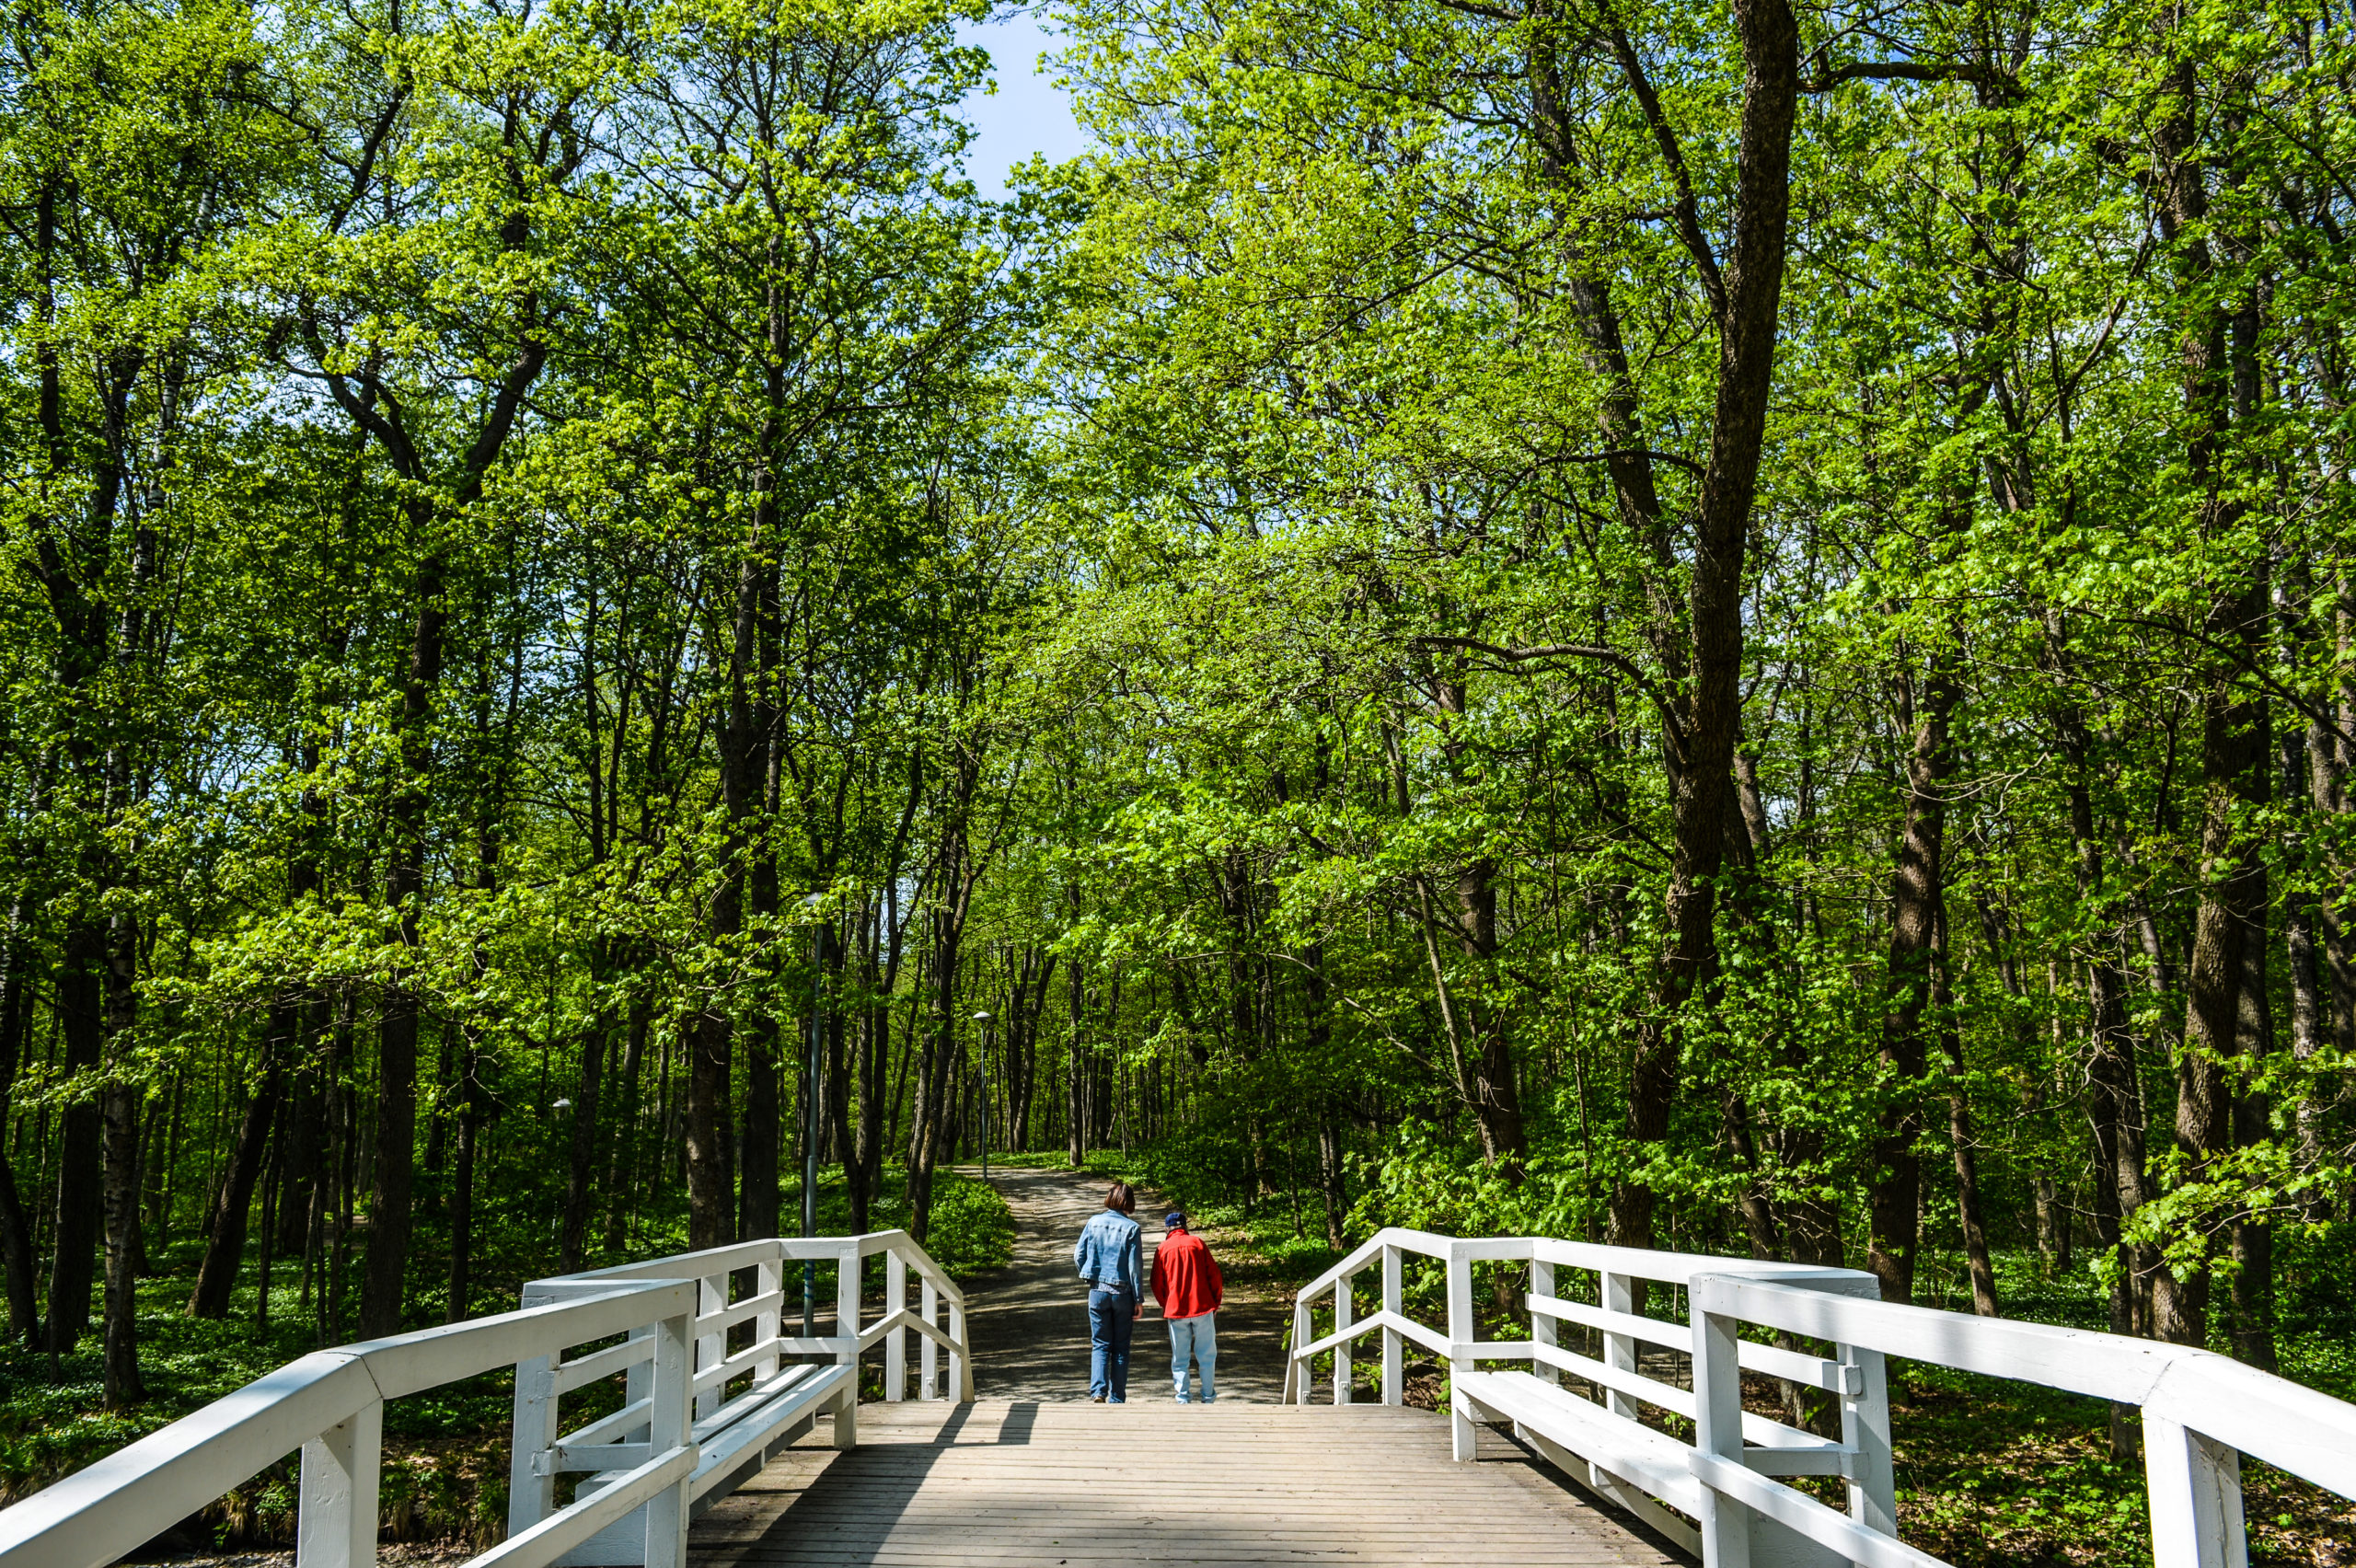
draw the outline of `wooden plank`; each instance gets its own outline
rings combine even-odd
[[[860,1447],[847,1452],[790,1448],[699,1523],[690,1540],[692,1568],[1013,1567],[1019,1563],[1236,1567],[1253,1563],[1471,1564],[1561,1568],[1669,1564],[1674,1559],[1650,1547],[1524,1451],[1485,1427],[1477,1432],[1484,1464],[1452,1464],[1447,1420],[1428,1412],[1360,1403],[1335,1407],[994,1402],[969,1405],[875,1404],[863,1409]],[[1346,1452],[1357,1483],[1336,1484],[1335,1452]],[[1375,1493],[1415,1498],[1411,1512],[1381,1505]],[[1438,1539],[1429,1520],[1443,1514],[1452,1524]]]

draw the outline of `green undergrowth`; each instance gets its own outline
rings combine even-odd
[[[1003,1266],[1011,1257],[1016,1227],[1006,1201],[987,1184],[957,1171],[941,1168],[933,1173],[931,1217],[925,1251],[952,1276],[960,1280]],[[906,1178],[896,1170],[888,1172],[883,1190],[872,1203],[868,1223],[871,1231],[907,1228]],[[823,1234],[845,1233],[849,1226],[849,1199],[838,1185],[822,1182],[818,1229]]]
[[[94,1330],[72,1353],[57,1357],[0,1344],[0,1504],[12,1503],[313,1350],[353,1337],[349,1330],[325,1340],[303,1300],[295,1271],[282,1261],[273,1272],[268,1328],[257,1327],[258,1270],[248,1266],[225,1320],[196,1320],[184,1315],[198,1260],[193,1244],[158,1250],[159,1272],[140,1282],[139,1336],[147,1399],[126,1412],[103,1410],[101,1342]],[[505,1524],[512,1375],[502,1369],[387,1404],[380,1505],[385,1539],[446,1541],[479,1550],[502,1539]],[[288,1455],[158,1540],[157,1550],[283,1546],[293,1542],[297,1466]],[[935,1173],[929,1252],[955,1278],[1002,1266],[1011,1255],[1014,1224],[1004,1200],[983,1183],[945,1169]],[[469,1294],[476,1315],[513,1309],[522,1282],[557,1272],[556,1258],[495,1235],[483,1246],[480,1289]],[[622,1255],[591,1257],[590,1266],[685,1249],[684,1226],[675,1235],[667,1219],[650,1225]],[[885,1230],[906,1225],[906,1178],[895,1168],[870,1212],[870,1228]],[[849,1225],[849,1201],[837,1169],[821,1176],[820,1233],[839,1235]],[[444,1294],[413,1292],[406,1314],[412,1328],[443,1320]],[[784,1194],[789,1225],[799,1213],[798,1183]],[[422,1255],[416,1274],[438,1270],[443,1261]],[[580,1401],[581,1419],[596,1414],[594,1393]]]
[[[1214,1245],[1229,1279],[1257,1280],[1270,1289],[1288,1295],[1339,1260],[1324,1240],[1322,1212],[1276,1196],[1250,1202],[1227,1194],[1190,1160],[1157,1148],[1090,1150],[1077,1173],[1103,1182],[1124,1181],[1152,1192],[1185,1208],[1196,1230]],[[994,1166],[1074,1171],[1067,1152],[1059,1150],[991,1155]]]
[[[2147,1498],[2142,1460],[2115,1461],[2110,1451],[2107,1410],[2101,1402],[2029,1385],[1899,1361],[1891,1366],[1892,1416],[1901,1532],[1905,1540],[1965,1568],[1996,1568],[2009,1564],[2069,1564],[2075,1568],[2125,1568],[2150,1562]],[[2253,1564],[2356,1564],[2356,1505],[2266,1466],[2246,1462],[2242,1479]]]

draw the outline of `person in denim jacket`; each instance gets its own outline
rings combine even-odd
[[[1108,1191],[1102,1211],[1086,1222],[1075,1245],[1073,1260],[1080,1280],[1088,1285],[1091,1338],[1091,1394],[1093,1402],[1125,1403],[1129,1353],[1134,1322],[1142,1313],[1142,1254],[1140,1227],[1132,1217],[1136,1194],[1128,1184],[1115,1182]]]

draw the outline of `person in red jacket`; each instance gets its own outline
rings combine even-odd
[[[1176,1402],[1189,1404],[1189,1360],[1200,1369],[1201,1404],[1214,1403],[1217,1350],[1215,1313],[1223,1299],[1223,1283],[1218,1266],[1205,1243],[1188,1230],[1185,1214],[1173,1210],[1165,1215],[1165,1235],[1156,1250],[1149,1285],[1170,1327]]]

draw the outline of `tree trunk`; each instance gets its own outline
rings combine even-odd
[[[191,1318],[220,1320],[228,1315],[247,1239],[253,1197],[282,1095],[290,1039],[295,1025],[296,1009],[287,997],[273,1003],[267,1019],[259,1078],[243,1116],[220,1196],[210,1219],[205,1248],[187,1311]]]
[[[837,1161],[843,1167],[847,1188],[852,1181],[852,1170],[858,1162],[852,1100],[858,1043],[855,1038],[856,1020],[841,1004],[828,1006],[823,1022],[824,1065],[829,1137]],[[827,933],[827,955],[831,969],[829,997],[840,998],[848,995],[842,981],[849,963],[849,948],[830,927]]]
[[[2087,963],[2087,995],[2092,1033],[2089,1068],[2089,1113],[2095,1145],[2096,1241],[2119,1253],[2110,1307],[2111,1331],[2125,1335],[2148,1332],[2154,1300],[2174,1294],[2175,1283],[2150,1245],[2126,1239],[2125,1228],[2150,1195],[2145,1115],[2134,1034],[2127,1013],[2125,964],[2111,954],[2123,951],[2128,905],[2109,885],[2103,842],[2096,833],[2090,735],[2082,709],[2066,699],[2051,709],[2056,739],[2066,767],[2064,781],[2075,859],[2075,886],[2102,941]],[[2119,1464],[2133,1462],[2142,1429],[2135,1406],[2113,1401],[2108,1423],[2112,1457]],[[2044,612],[2040,665],[2058,686],[2068,672],[2067,642],[2062,615],[2050,607]]]
[[[932,1178],[944,1141],[954,1133],[955,995],[962,923],[947,909],[932,912],[932,1015],[918,1071],[917,1098],[912,1123],[907,1195],[910,1234],[920,1243],[929,1236]]]
[[[138,1009],[139,925],[135,915],[115,915],[109,923],[105,980],[109,1080],[100,1092],[105,1276],[102,1402],[109,1411],[123,1411],[145,1399],[137,1350],[137,1288],[143,1256],[140,1207],[142,1193],[142,1088],[129,1071]],[[109,754],[110,798],[119,810],[127,809],[135,794],[126,746],[119,745]],[[140,528],[134,579],[143,585],[152,577],[153,532]],[[144,642],[136,609],[125,614],[121,644],[127,664]]]
[[[621,1090],[606,1168],[606,1219],[604,1246],[609,1254],[620,1251],[625,1244],[629,1190],[636,1185],[641,1136],[640,1089],[645,1043],[651,1022],[650,1009],[643,997],[633,997],[630,1006],[621,1073]]]
[[[776,955],[773,951],[763,953],[754,966],[770,981],[748,1022],[745,1048],[745,1095],[742,1128],[742,1161],[738,1174],[740,1237],[746,1239],[780,1236],[781,1044],[777,1009]],[[753,856],[746,878],[752,916],[767,927],[780,910],[779,875],[766,824],[775,819],[774,757],[766,737],[773,721],[766,697],[755,704],[751,721],[758,736],[757,759],[768,782],[761,791],[759,814],[752,830]],[[771,677],[773,639],[764,630],[761,634],[763,690]],[[820,968],[827,965],[831,926],[822,924],[818,929]],[[838,990],[839,974],[826,976]],[[764,609],[764,628],[772,615]]]
[[[685,1125],[685,1157],[688,1210],[688,1244],[691,1250],[705,1250],[728,1242],[733,1206],[727,1101],[733,1061],[733,1030],[728,1017],[716,1011],[704,1014],[694,1031],[689,1053]]]
[[[138,1362],[136,1328],[141,1153],[139,1133],[140,1092],[133,1083],[110,1082],[101,1096],[106,1241],[105,1318],[102,1399],[106,1410],[120,1411],[140,1402],[146,1397]]]
[[[421,1000],[404,975],[387,985],[380,1020],[370,1229],[359,1317],[360,1334],[368,1339],[397,1333],[401,1325],[408,1260],[413,1226],[417,1057]],[[400,771],[389,813],[392,845],[386,883],[386,903],[396,914],[401,948],[412,955],[418,949],[424,887],[427,794],[433,764],[430,723],[442,673],[447,615],[443,604],[447,561],[436,553],[421,564],[400,719]],[[435,508],[421,504],[411,521],[422,536],[432,536]]]
[[[95,1085],[66,1103],[61,1114],[46,1343],[52,1355],[70,1353],[89,1327],[97,1251],[101,1239],[102,1123]],[[64,1071],[69,1078],[94,1072],[100,1065],[104,1029],[101,973],[106,961],[104,929],[91,918],[78,918],[68,933],[57,984]]]
[[[2234,1143],[2234,1097],[2227,1066],[2240,1052],[2244,989],[2251,932],[2262,939],[2267,915],[2265,868],[2235,821],[2246,802],[2264,801],[2268,759],[2261,701],[2236,699],[2229,674],[2219,671],[2203,694],[2201,880],[2188,977],[2185,1038],[2176,1064],[2177,1096],[2176,1136],[2188,1180],[2198,1181]],[[2198,1346],[2206,1343],[2211,1275],[2205,1265],[2177,1290],[2166,1292],[2154,1328],[2157,1338]],[[2246,595],[2235,595],[2212,617],[2222,636],[2236,634],[2235,622],[2251,610]]]
[[[2271,902],[2270,874],[2262,847],[2253,833],[2243,851],[2246,872],[2238,891],[2243,930],[2232,1108],[2234,1142],[2242,1148],[2266,1146],[2270,1141],[2271,1099],[2260,1087],[2271,1066],[2274,1045],[2269,970],[2268,918]],[[2232,1224],[2232,1334],[2236,1357],[2269,1371],[2277,1365],[2273,1320],[2273,1250],[2269,1219],[2245,1205]],[[2258,352],[2261,309],[2258,285],[2240,286],[2227,334],[2233,421],[2245,428],[2258,417],[2262,395]],[[2275,755],[2269,698],[2261,693],[2244,702],[2249,755],[2238,790],[2246,805],[2271,806]],[[2244,656],[2257,658],[2275,624],[2270,553],[2242,605]],[[2225,241],[2228,253],[2246,268],[2250,259],[2246,240],[2230,232]],[[2239,464],[2253,478],[2265,482],[2268,465],[2253,454],[2244,454]],[[2237,107],[2223,118],[2229,134],[2238,133],[2246,116]],[[2228,177],[2234,186],[2244,184],[2246,175],[2237,167]]]
[[[2197,674],[2201,727],[2199,896],[2186,989],[2186,1029],[2176,1064],[2177,1097],[2176,1136],[2186,1181],[2199,1181],[2232,1141],[2232,1105],[2225,1065],[2237,1050],[2246,937],[2253,916],[2263,929],[2262,882],[2255,850],[2235,820],[2255,780],[2261,799],[2269,760],[2258,741],[2263,705],[2243,696],[2230,655],[2206,655]],[[2262,568],[2238,559],[2242,503],[2234,497],[2224,470],[2230,390],[2226,314],[2220,297],[2209,228],[2208,150],[2200,145],[2202,93],[2195,40],[2180,33],[2163,41],[2174,52],[2168,86],[2177,101],[2156,130],[2161,225],[2184,316],[2179,340],[2188,491],[2198,498],[2200,531],[2218,563],[2202,634],[2213,647],[2237,646],[2246,660],[2256,654],[2269,602]],[[2154,1332],[2163,1339],[2197,1345],[2205,1343],[2211,1277],[2205,1265],[2180,1289],[2154,1297]]]
[[[894,996],[902,955],[902,930],[896,919],[896,896],[888,883],[884,897],[865,912],[866,931],[861,940],[862,961],[871,1003],[863,1011],[856,1037],[858,1104],[855,1133],[845,1173],[855,1233],[868,1228],[872,1203],[880,1188],[884,1145],[891,1133],[887,1088]],[[896,876],[898,856],[893,857],[893,873]],[[888,960],[882,952],[888,941]]]
[[[1492,1004],[1468,997],[1461,1002],[1474,1038],[1469,1054],[1475,1113],[1481,1128],[1485,1156],[1510,1182],[1520,1181],[1528,1149],[1517,1071],[1505,1020]],[[1458,886],[1460,911],[1464,924],[1463,951],[1484,971],[1495,963],[1496,952],[1496,895],[1493,865],[1482,860],[1466,868],[1460,875]]]
[[[307,1062],[293,1075],[283,1104],[283,1170],[277,1239],[278,1251],[290,1254],[301,1251],[306,1244],[312,1205],[311,1193],[319,1185],[325,1140],[325,1113],[318,1069]],[[306,1053],[316,1046],[317,999],[306,997],[301,1009],[306,1020],[297,1047]]]
[[[1949,1134],[1956,1177],[1959,1223],[1963,1233],[1975,1314],[1992,1318],[2001,1316],[1987,1236],[1977,1165],[1977,1138],[1966,1085],[1964,1054],[1948,971],[1945,907],[1933,978],[1933,1006],[1936,1012],[1938,1036],[1949,1075]]]
[[[0,948],[0,1277],[5,1277],[11,1338],[29,1347],[38,1344],[40,1327],[38,1290],[31,1223],[8,1154],[11,1097],[28,1038],[32,1012],[29,938],[22,903],[11,910],[4,948]]]
[[[2318,900],[2320,930],[2319,953],[2328,995],[2327,1020],[2330,1038],[2340,1052],[2356,1052],[2356,936],[2352,936],[2335,898]],[[2310,727],[2308,791],[2315,809],[2328,819],[2349,811],[2347,782],[2348,744],[2318,722]],[[2352,605],[2346,582],[2333,583],[2335,651],[2342,670],[2356,652],[2356,605]],[[2327,848],[2327,881],[2341,887],[2356,881],[2356,870]],[[2356,724],[2356,703],[2344,682],[2338,708],[2341,730]],[[2333,836],[2325,835],[2327,847]]]
[[[1343,1117],[1338,1095],[1330,1090],[1316,1098],[1320,1185],[1329,1249],[1337,1252],[1344,1251],[1346,1194],[1345,1187]],[[1331,1042],[1330,997],[1322,941],[1306,943],[1300,954],[1308,1020],[1303,1055],[1312,1071],[1327,1071],[1326,1055]]]
[[[2143,1124],[2134,1056],[2134,1043],[2121,1002],[2123,985],[2113,966],[2098,959],[2089,966],[2088,990],[2093,1026],[2089,1112],[2095,1144],[2095,1221],[2097,1243],[2117,1252],[2117,1274],[2110,1295],[2110,1331],[2127,1336],[2142,1332],[2140,1303],[2146,1299],[2152,1263],[2150,1249],[2125,1241],[2123,1225],[2144,1198]],[[2137,1406],[2114,1400],[2108,1410],[2108,1436],[2114,1462],[2131,1463],[2137,1456],[2141,1427]]]
[[[600,1129],[604,1061],[614,1021],[609,1011],[601,1009],[580,1043],[579,1081],[574,1098],[568,1183],[561,1228],[560,1273],[577,1273],[584,1267],[593,1205],[592,1181]],[[604,979],[606,965],[599,965],[599,978]]]
[[[2292,1009],[2291,1045],[2303,1080],[2322,1043],[2323,1014],[2316,940],[2315,904],[2294,892],[2285,902],[2283,942]],[[2292,1107],[2294,1159],[2297,1170],[2311,1176],[2319,1174],[2325,1159],[2322,1106],[2313,1090],[2302,1088]],[[2328,1217],[2329,1203],[2319,1191],[2310,1191],[2300,1195],[2299,1205],[2311,1222]]]
[[[777,1018],[765,1012],[751,1019],[745,1051],[745,1089],[740,1174],[740,1235],[746,1239],[781,1235],[782,1098],[780,1033]],[[797,1087],[797,1106],[802,1092]]]
[[[2276,1370],[2272,1230],[2265,1216],[2244,1214],[2235,1218],[2230,1239],[2235,1267],[2231,1293],[2234,1355],[2244,1362],[2268,1371]],[[2267,951],[2264,922],[2265,898],[2258,893],[2259,923],[2244,945],[2244,966],[2238,1040],[2239,1069],[2246,1078],[2260,1071],[2272,1048],[2271,1014],[2267,985]],[[2246,1085],[2234,1096],[2233,1119],[2236,1145],[2246,1148],[2263,1145],[2270,1135],[2270,1096]],[[2262,862],[2257,876],[2266,876]]]
[[[1076,1170],[1085,1164],[1088,1126],[1088,1076],[1080,1044],[1083,996],[1082,965],[1075,957],[1068,977],[1068,1023],[1067,1054],[1068,1122],[1068,1164]]]
[[[481,1119],[480,1108],[479,1052],[471,1030],[464,1035],[456,1090],[458,1103],[458,1127],[449,1208],[450,1249],[445,1292],[445,1322],[453,1323],[464,1320],[470,1311],[474,1194]]]
[[[1946,650],[1934,651],[1919,685],[1910,673],[1901,683],[1912,742],[1906,767],[1903,826],[1891,886],[1892,921],[1879,1057],[1885,1079],[1873,1150],[1875,1174],[1869,1188],[1868,1266],[1880,1281],[1885,1300],[1911,1300],[1921,1202],[1921,1172],[1917,1143],[1923,1132],[1920,1089],[1928,1066],[1926,1020],[1937,970],[1944,962],[1944,853],[1945,796],[1952,763],[1948,726],[1959,695]]]
[[[1687,614],[1692,651],[1670,751],[1672,842],[1663,923],[1669,938],[1654,966],[1649,1008],[1636,1028],[1626,1124],[1638,1160],[1666,1139],[1677,1090],[1680,1013],[1712,960],[1715,883],[1724,855],[1724,824],[1739,721],[1744,563],[1773,371],[1788,224],[1790,148],[1798,95],[1797,28],[1786,0],[1736,0],[1734,10],[1746,70],[1737,147],[1734,242],[1718,294],[1720,350],[1709,454],[1695,510]],[[1613,1239],[1640,1249],[1654,1245],[1657,1196],[1648,1182],[1630,1176],[1617,1183],[1613,1202]]]

